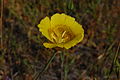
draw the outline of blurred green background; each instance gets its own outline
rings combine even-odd
[[[3,1],[4,5],[3,16],[3,27],[2,31],[3,35],[2,40],[3,38],[3,48],[0,49],[0,80],[10,79],[13,80],[34,80],[34,77],[42,70],[44,66],[52,55],[55,50],[58,53],[54,59],[49,65],[48,70],[43,73],[39,80],[120,80],[120,24],[120,0],[4,0],[0,0],[2,5],[2,1]],[[42,19],[46,16],[51,16],[56,13],[64,13],[73,17],[82,25],[85,31],[85,36],[83,41],[72,48],[68,50],[64,50],[63,53],[60,48],[48,49],[45,48],[42,44],[48,40],[42,35],[37,26],[41,20]],[[63,56],[60,55],[62,54]]]

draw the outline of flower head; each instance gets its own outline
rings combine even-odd
[[[70,16],[66,15],[63,13],[61,14],[58,13],[54,14],[51,18],[50,20],[49,17],[45,17],[45,18],[41,20],[40,24],[38,24],[39,29],[45,37],[51,41],[51,43],[43,43],[43,45],[47,48],[59,47],[68,49],[75,45],[83,40],[84,35],[84,31],[82,27],[82,25],[81,25],[74,20],[76,19]]]

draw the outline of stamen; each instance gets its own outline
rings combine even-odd
[[[56,44],[57,40],[57,35],[56,37],[55,33],[51,33],[51,35],[53,42],[55,42]]]
[[[52,29],[49,30],[49,33],[53,43],[64,43],[70,40],[74,37],[74,35],[71,31],[70,28],[69,28],[65,25],[58,25]]]
[[[62,38],[63,38],[66,32],[65,30],[62,34]]]

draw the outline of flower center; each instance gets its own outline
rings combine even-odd
[[[49,33],[52,41],[54,43],[59,43],[57,44],[61,43],[64,43],[69,41],[73,39],[74,35],[70,28],[68,27],[70,26],[62,25],[58,25],[56,26],[51,29],[49,29]]]

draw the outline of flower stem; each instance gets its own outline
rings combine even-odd
[[[38,79],[42,73],[46,71],[49,66],[49,65],[52,61],[54,58],[56,54],[56,52],[54,52],[52,56],[44,67],[41,72],[37,73],[39,74],[34,78],[34,80],[38,80]]]
[[[64,53],[63,52],[60,54],[61,58],[61,80],[63,80],[63,77],[64,73],[63,75],[64,70],[63,72],[64,68],[63,70],[64,66]]]

